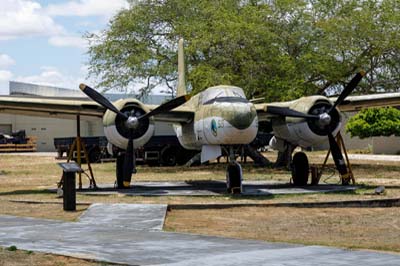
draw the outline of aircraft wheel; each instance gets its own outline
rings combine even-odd
[[[293,156],[292,167],[292,174],[293,184],[299,186],[303,186],[307,184],[309,175],[309,163],[306,154],[303,152],[298,152]]]
[[[116,158],[116,179],[117,187],[118,189],[122,189],[125,188],[123,184],[123,171],[124,159],[124,155],[118,155]]]
[[[177,157],[177,151],[172,148],[173,147],[167,147],[169,148],[164,148],[161,152],[161,161],[162,165],[167,166],[174,166],[176,165]]]
[[[240,164],[235,161],[235,162],[230,163],[227,168],[226,174],[227,184],[227,189],[228,193],[236,194],[240,194],[242,191],[242,169]]]
[[[101,156],[101,152],[99,147],[96,147],[92,149],[88,152],[89,162],[92,163],[96,163],[100,162]]]

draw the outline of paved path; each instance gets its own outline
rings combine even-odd
[[[349,154],[349,159],[352,160],[358,160],[377,161],[384,161],[389,162],[387,161],[394,162],[400,162],[400,155],[386,155],[368,154]]]
[[[374,265],[396,266],[400,265],[400,256],[391,254],[365,251],[355,251],[317,246],[308,246],[243,240],[165,232],[161,231],[166,211],[167,205],[113,204],[112,205],[94,204],[82,216],[78,222],[63,222],[50,220],[4,216],[0,216],[0,246],[7,246],[15,245],[20,249],[51,253],[110,262],[134,265],[166,265],[171,266],[202,265],[325,265],[357,265],[370,266]]]
[[[85,189],[77,193],[96,195],[121,194],[139,196],[208,196],[226,194],[226,183],[221,181],[193,181],[189,182],[134,182],[130,189],[115,189],[112,184],[99,184],[100,190],[89,190]],[[316,186],[298,186],[296,187],[285,182],[273,181],[244,181],[242,196],[266,196],[286,194],[298,194],[321,193],[347,191],[355,190],[357,186],[346,186],[330,184],[323,184]]]

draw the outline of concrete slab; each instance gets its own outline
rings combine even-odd
[[[348,154],[349,159],[352,160],[370,161],[379,162],[400,162],[400,155],[392,155],[374,154]],[[320,158],[325,158],[325,155],[321,155]]]
[[[95,191],[87,189],[77,192],[82,194],[97,195],[122,194],[136,196],[212,196],[226,194],[226,184],[222,181],[193,181],[189,182],[134,182],[130,189],[117,189],[111,184],[99,184],[100,189]],[[275,181],[244,181],[242,195],[247,196],[264,196],[288,194],[326,193],[330,192],[349,191],[355,190],[357,186],[346,186],[330,184],[323,184],[316,186],[306,186],[296,187],[288,183]]]
[[[198,265],[319,265],[361,265],[365,266],[380,265],[400,265],[400,256],[398,255],[366,251],[353,251],[335,248],[316,246],[305,246],[289,244],[242,240],[186,234],[162,232],[149,227],[134,226],[143,223],[138,219],[133,218],[135,214],[130,214],[131,210],[147,221],[154,219],[159,220],[165,213],[164,206],[158,205],[149,205],[149,214],[142,214],[147,211],[146,205],[129,206],[128,204],[111,205],[96,204],[77,222],[58,222],[50,223],[46,220],[40,222],[36,219],[26,219],[18,217],[0,216],[0,225],[7,223],[7,227],[0,227],[0,246],[7,246],[14,245],[21,249],[65,255],[70,256],[131,265],[164,265],[175,266]],[[131,218],[121,218],[120,214],[129,215]],[[132,226],[125,226],[132,219]],[[157,213],[156,208],[164,214]],[[104,215],[102,211],[110,213]]]
[[[34,224],[35,225],[50,225],[59,223],[63,223],[60,221],[56,220],[42,219],[27,217],[18,217],[18,225],[21,226],[30,226]],[[14,227],[15,225],[16,218],[17,217],[13,216],[2,215],[0,221],[0,228]]]
[[[153,204],[149,205],[137,204],[92,204],[79,219],[79,222],[89,224],[87,225],[108,226],[114,226],[128,228],[134,230],[162,230],[168,205],[162,204]]]

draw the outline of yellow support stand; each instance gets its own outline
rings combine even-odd
[[[91,188],[96,189],[97,187],[92,168],[89,159],[88,153],[86,149],[86,147],[83,141],[80,136],[80,115],[77,115],[77,135],[75,139],[72,144],[68,154],[67,162],[70,162],[73,158],[73,153],[76,148],[77,156],[77,163],[82,169],[82,151],[83,153],[83,158],[85,158],[87,166],[89,171],[89,175],[85,174],[88,178],[90,183],[88,188]],[[79,179],[78,180],[78,189],[82,190],[82,174],[80,171],[78,174]],[[61,177],[61,179],[59,183],[58,184],[58,188],[62,187],[63,181],[63,177]]]
[[[346,175],[341,175],[340,177],[343,185],[344,184],[349,184],[350,182],[350,180],[353,185],[355,184],[355,180],[351,165],[349,160],[346,148],[342,137],[340,131],[339,131],[336,137],[336,141],[338,144],[338,145],[342,152],[345,156],[346,161],[347,169],[348,170]],[[323,170],[326,166],[327,161],[331,152],[331,149],[329,149],[321,168],[320,173],[319,171],[319,176],[321,176]]]

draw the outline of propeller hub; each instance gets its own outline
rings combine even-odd
[[[323,112],[325,113],[320,114],[319,117],[319,124],[322,126],[326,126],[330,124],[332,119],[331,120],[331,116],[327,113]]]
[[[129,116],[127,120],[125,122],[126,127],[130,128],[131,129],[137,129],[139,125],[139,121],[137,117],[135,116]]]
[[[318,119],[309,119],[307,122],[312,132],[320,136],[325,136],[329,133],[334,131],[340,123],[340,114],[336,108],[329,112],[328,112],[332,107],[331,103],[327,101],[321,101],[314,104],[310,109],[309,114],[318,116]]]

